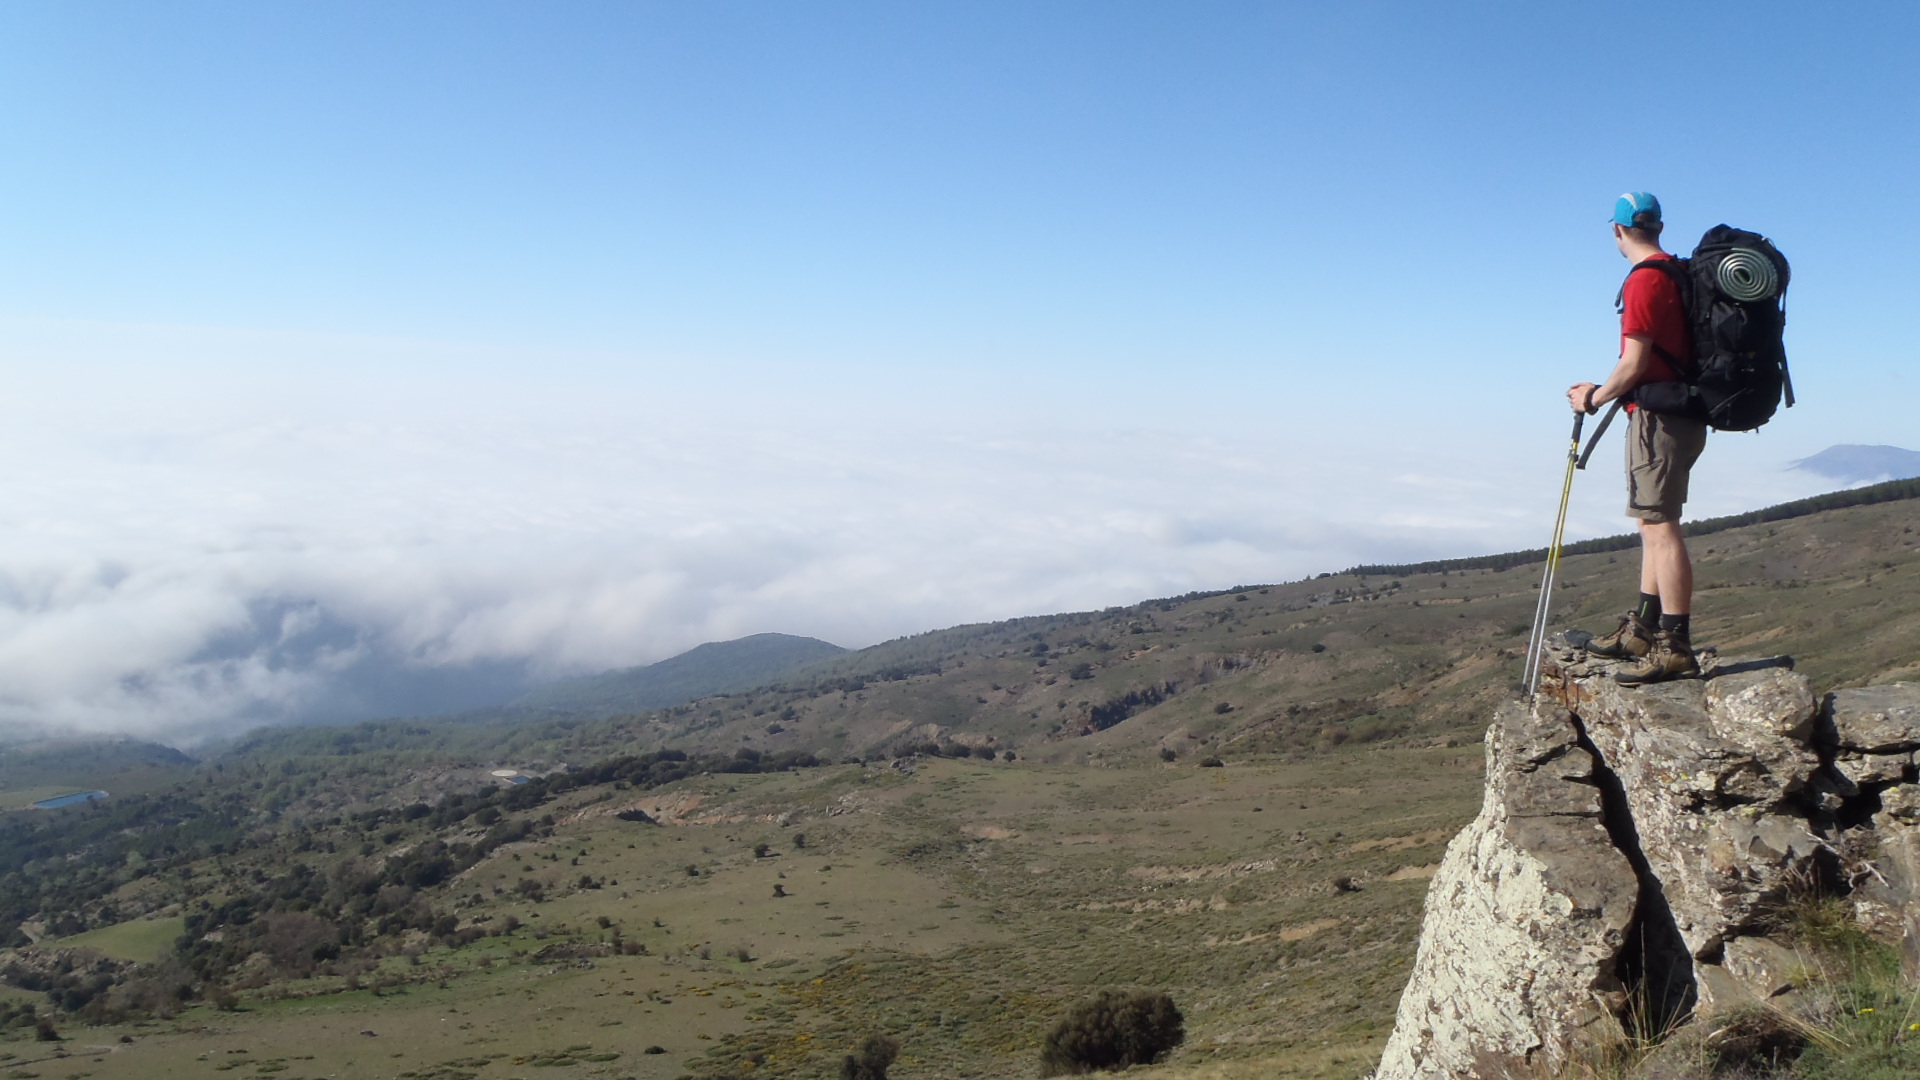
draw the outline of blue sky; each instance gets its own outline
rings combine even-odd
[[[714,636],[787,629],[856,645],[935,625],[1299,575],[1369,560],[1538,544],[1557,492],[1566,384],[1608,370],[1620,272],[1603,220],[1619,190],[1658,192],[1678,248],[1720,220],[1769,233],[1795,264],[1788,342],[1803,403],[1757,437],[1717,439],[1695,494],[1700,512],[1739,510],[1826,487],[1786,463],[1840,441],[1915,446],[1904,310],[1916,285],[1920,10],[1909,5],[1653,4],[65,4],[13,4],[0,37],[0,358],[19,469],[1,561],[0,662],[52,674],[0,684],[0,712],[22,722],[178,731],[189,714],[253,715],[324,680],[263,647],[255,667],[206,667],[206,647],[272,604],[308,604],[357,628],[356,647],[436,664],[526,662],[549,672],[652,660]],[[1620,530],[1618,480],[1609,467],[1582,479],[1573,528],[1584,536]],[[75,655],[101,626],[129,636],[116,664]],[[467,585],[415,589],[451,564]],[[174,682],[178,700],[124,689]]]

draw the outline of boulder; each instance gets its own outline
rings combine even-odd
[[[1804,982],[1808,963],[1797,952],[1767,938],[1758,936],[1744,936],[1731,939],[1724,944],[1722,966],[1754,998],[1764,1001],[1789,993]]]
[[[1833,766],[1849,796],[1861,790],[1917,781],[1915,750],[1920,750],[1920,684],[1898,683],[1843,690],[1828,694],[1822,708],[1823,739],[1833,756]]]
[[[1590,1029],[1604,1030],[1624,997],[1616,966],[1634,909],[1637,886],[1633,869],[1607,836],[1591,758],[1566,713],[1543,703],[1531,709],[1517,703],[1502,706],[1486,738],[1487,786],[1480,815],[1450,843],[1428,893],[1421,943],[1395,1026],[1376,1076],[1380,1080],[1491,1076],[1507,1066],[1560,1068]]]
[[[1842,749],[1836,753],[1833,763],[1835,769],[1846,782],[1842,789],[1847,795],[1856,794],[1859,789],[1898,783],[1911,783],[1915,778],[1915,756],[1911,751],[1886,754],[1861,753]]]
[[[1901,942],[1902,969],[1908,979],[1920,981],[1920,785],[1904,784],[1880,793],[1873,832],[1870,871],[1856,888],[1852,900],[1857,919],[1868,928]]]
[[[1824,710],[1834,729],[1834,735],[1841,750],[1869,754],[1909,753],[1920,749],[1920,683],[1893,683],[1884,685],[1840,690],[1828,695]]]

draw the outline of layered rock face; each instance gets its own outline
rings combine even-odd
[[[1539,697],[1502,707],[1488,732],[1486,796],[1479,816],[1452,841],[1431,887],[1419,950],[1376,1080],[1498,1077],[1558,1073],[1586,1044],[1663,1031],[1694,1016],[1725,1012],[1791,991],[1800,969],[1792,950],[1768,936],[1784,903],[1797,891],[1848,895],[1863,923],[1903,942],[1909,971],[1920,973],[1920,683],[1839,691],[1820,701],[1786,658],[1710,667],[1706,677],[1629,690],[1614,683],[1606,668],[1567,650],[1550,661]]]

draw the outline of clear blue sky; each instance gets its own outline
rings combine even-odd
[[[0,15],[0,404],[22,455],[0,567],[22,598],[0,610],[0,660],[56,672],[88,625],[135,626],[116,604],[151,601],[125,670],[85,667],[36,687],[0,685],[0,698],[108,727],[139,707],[86,687],[205,680],[205,644],[285,600],[449,661],[530,658],[558,669],[655,658],[708,637],[765,630],[817,632],[851,644],[949,622],[1297,575],[1362,560],[1538,544],[1557,491],[1567,383],[1603,376],[1613,356],[1619,261],[1603,221],[1620,190],[1656,191],[1678,248],[1721,220],[1769,233],[1794,262],[1788,345],[1803,403],[1756,439],[1717,440],[1696,503],[1719,513],[1819,488],[1783,464],[1836,442],[1915,444],[1910,310],[1920,285],[1920,8],[1910,4],[576,3],[18,3]],[[1621,528],[1612,468],[1581,481],[1575,534]],[[414,568],[413,559],[465,569],[436,592]],[[591,614],[606,595],[628,596],[635,617]],[[550,567],[601,565],[620,569],[559,582]]]
[[[592,350],[668,351],[751,365],[1073,371],[1095,379],[1116,366],[1145,379],[1169,366],[1342,393],[1378,390],[1374,378],[1418,380],[1447,408],[1463,400],[1448,384],[1528,380],[1531,367],[1599,369],[1617,265],[1600,224],[1617,189],[1656,190],[1682,239],[1723,218],[1771,233],[1796,261],[1795,340],[1810,390],[1898,359],[1897,321],[1860,318],[1911,294],[1920,222],[1909,181],[1919,173],[1920,11],[1911,5],[1669,4],[1153,4],[1106,3],[28,4],[10,6],[0,45],[0,123],[9,145],[0,188],[0,308],[13,316],[323,331]],[[1325,374],[1353,364],[1370,372],[1365,383]]]

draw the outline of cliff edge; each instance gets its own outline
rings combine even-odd
[[[1557,1073],[1583,1052],[1626,1037],[1655,1038],[1695,1019],[1729,1014],[1796,994],[1804,965],[1782,931],[1783,913],[1796,897],[1843,896],[1864,928],[1899,945],[1909,977],[1920,971],[1920,683],[1841,690],[1818,699],[1786,657],[1709,666],[1703,678],[1629,689],[1608,678],[1611,666],[1563,648],[1550,656],[1537,698],[1500,707],[1486,736],[1486,794],[1478,817],[1452,840],[1430,888],[1418,954],[1375,1080],[1462,1080]]]

